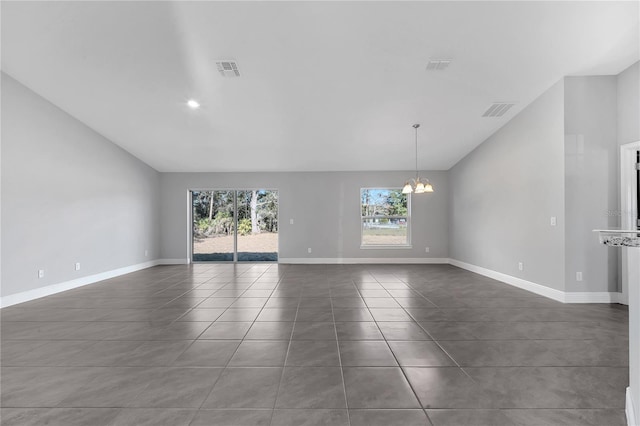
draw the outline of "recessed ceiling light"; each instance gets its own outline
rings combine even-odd
[[[192,109],[197,109],[200,107],[200,103],[193,99],[191,99],[187,101],[187,105]]]

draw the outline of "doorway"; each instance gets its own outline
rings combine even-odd
[[[191,258],[192,262],[253,262],[268,261],[273,262],[278,260],[278,191],[262,189],[243,190],[191,190],[191,219],[192,230]]]

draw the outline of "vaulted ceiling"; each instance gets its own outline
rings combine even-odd
[[[159,171],[281,171],[404,170],[414,168],[414,123],[419,123],[419,168],[435,170],[448,169],[565,75],[615,75],[639,59],[639,2],[481,2],[155,2],[20,2],[2,1],[2,70]],[[503,117],[483,119],[482,115],[494,101],[516,104]],[[241,77],[222,77],[217,69],[216,61],[237,60]],[[426,70],[429,60],[451,60],[445,70]],[[195,98],[202,107],[193,111],[185,103]]]

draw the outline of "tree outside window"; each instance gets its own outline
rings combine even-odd
[[[398,188],[362,188],[361,193],[361,247],[387,247],[392,246],[405,247],[410,245],[410,198]]]

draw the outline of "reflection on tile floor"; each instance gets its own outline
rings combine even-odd
[[[1,310],[1,425],[243,425],[399,425],[624,425],[625,388],[628,384],[628,313],[621,305],[565,305],[449,265],[353,265],[200,264],[187,266],[160,266]]]

